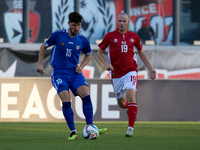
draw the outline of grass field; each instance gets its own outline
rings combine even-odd
[[[85,124],[84,122],[76,122],[76,126],[78,133],[78,139],[70,141],[67,139],[69,135],[69,130],[65,122],[49,122],[51,123],[43,122],[0,122],[0,150],[66,150],[93,150],[91,149],[100,150],[130,150],[128,149],[137,150],[200,150],[200,122],[138,122],[136,121],[135,125],[135,129],[133,137],[129,138],[124,136],[127,128],[127,122],[94,122],[95,125],[100,128],[107,127],[109,131],[99,136],[99,138],[95,140],[85,140],[82,136],[82,130]]]

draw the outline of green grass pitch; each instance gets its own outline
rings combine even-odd
[[[142,122],[136,121],[134,133],[133,137],[129,138],[124,136],[127,128],[127,122],[94,122],[95,125],[100,128],[108,128],[107,132],[101,135],[95,140],[85,140],[82,136],[82,130],[85,125],[85,122],[75,122],[76,128],[78,132],[78,140],[67,140],[69,134],[69,130],[65,122],[0,122],[0,150],[67,150],[132,150],[195,150],[200,149],[200,122]]]

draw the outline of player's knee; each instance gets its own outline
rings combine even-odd
[[[58,93],[60,94],[58,94],[60,98],[63,103],[66,102],[70,102],[70,98],[69,91],[65,90],[60,90],[62,91]],[[64,87],[64,86],[63,85],[63,87]],[[60,89],[60,88],[59,87],[59,89]]]
[[[81,87],[77,89],[76,94],[80,96],[82,98],[86,97],[86,96],[90,95],[88,87],[84,85],[85,86],[81,86]]]
[[[79,97],[80,95],[80,98],[83,98],[88,96],[89,95],[90,97],[90,94],[86,92],[87,93],[80,93],[82,94],[76,93]]]
[[[136,101],[136,100],[135,96],[131,95],[126,97],[128,98],[127,99],[129,103],[135,103]]]
[[[128,103],[136,103],[136,99],[135,98],[126,99],[128,100]]]

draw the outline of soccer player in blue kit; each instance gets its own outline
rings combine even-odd
[[[52,73],[51,78],[52,83],[58,94],[62,102],[62,108],[63,114],[70,130],[70,135],[69,140],[77,139],[77,133],[74,122],[74,116],[73,111],[71,107],[70,95],[69,88],[75,96],[80,96],[82,100],[83,104],[83,113],[85,116],[86,124],[93,124],[93,107],[90,96],[88,85],[85,78],[82,74],[82,70],[87,64],[91,58],[92,51],[90,45],[89,40],[81,34],[79,32],[83,18],[80,14],[76,12],[69,13],[69,23],[68,21],[69,28],[62,30],[53,32],[45,43],[42,44],[40,48],[37,69],[36,69],[42,76],[44,73],[43,62],[45,53],[47,47],[53,46],[51,54],[50,63],[53,69]],[[79,56],[82,51],[85,55],[81,64],[79,66]],[[108,129],[104,128],[98,130],[101,135],[103,133]]]

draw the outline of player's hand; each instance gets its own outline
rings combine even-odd
[[[39,65],[39,63],[36,69],[36,72],[40,73],[42,77],[43,74],[45,74],[43,67],[43,65]]]
[[[111,71],[109,70],[114,70],[113,66],[110,64],[109,64],[106,66],[106,70]]]
[[[154,80],[155,78],[156,80],[156,71],[154,70],[150,70],[150,79]]]
[[[76,73],[80,74],[82,71],[82,67],[81,69],[80,65],[77,64],[76,67]]]

